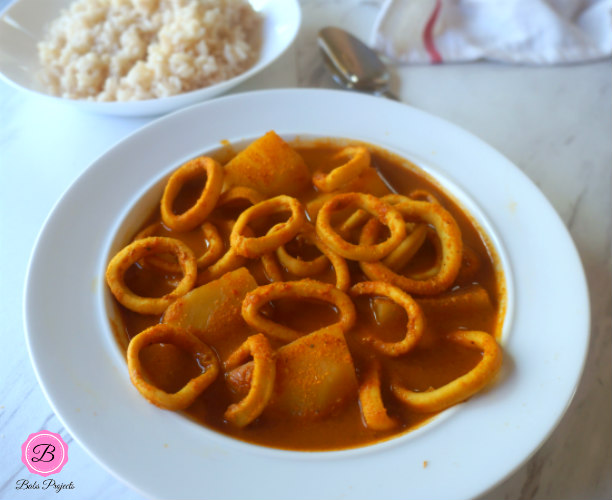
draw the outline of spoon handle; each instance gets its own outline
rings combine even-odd
[[[385,97],[389,99],[397,101],[401,101],[401,99],[395,94],[391,91],[387,89],[383,90],[376,95],[379,95]]]

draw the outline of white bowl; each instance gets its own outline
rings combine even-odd
[[[582,371],[589,342],[589,302],[583,269],[568,231],[548,201],[516,166],[483,142],[455,126],[403,104],[358,93],[331,90],[295,89],[254,92],[221,97],[158,119],[116,145],[84,171],[54,208],[37,240],[26,279],[24,315],[27,344],[39,382],[58,417],[73,437],[108,469],[149,498],[185,498],[275,500],[325,500],[347,498],[362,500],[473,499],[500,482],[534,453],[558,423],[573,396]],[[160,180],[184,161],[219,147],[225,140],[236,145],[272,129],[287,138],[316,136],[348,138],[377,145],[408,159],[428,172],[477,219],[499,253],[507,282],[509,300],[502,338],[505,363],[495,387],[447,411],[417,430],[388,441],[356,449],[327,452],[293,452],[252,445],[221,435],[176,413],[160,410],[141,397],[131,384],[126,363],[110,329],[104,276],[109,254],[117,239],[151,201]]]
[[[255,64],[245,72],[228,80],[200,89],[169,97],[136,101],[118,102],[100,102],[63,98],[54,96],[47,91],[37,76],[40,70],[37,45],[43,38],[47,25],[57,17],[73,0],[17,0],[0,16],[0,76],[11,85],[53,99],[57,99],[91,112],[110,115],[127,116],[149,116],[163,114],[211,98],[227,91],[263,70],[283,54],[296,37],[301,21],[301,11],[297,0],[249,0],[253,7],[263,18],[262,45],[259,57]]]

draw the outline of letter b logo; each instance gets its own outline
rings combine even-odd
[[[68,460],[68,447],[59,434],[54,433],[47,431],[40,431],[29,436],[22,446],[22,461],[31,472],[45,477],[59,472]]]
[[[41,443],[33,447],[33,453],[35,454],[40,453],[40,457],[34,456],[29,459],[33,462],[49,462],[54,461],[55,457],[53,453],[56,447],[51,444],[45,443]]]

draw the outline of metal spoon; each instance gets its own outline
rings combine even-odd
[[[328,67],[335,81],[342,86],[349,89],[368,92],[396,100],[400,99],[389,90],[390,75],[385,65],[374,51],[354,36],[342,29],[335,27],[327,27],[320,30],[318,38],[318,43]]]

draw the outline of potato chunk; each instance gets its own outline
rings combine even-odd
[[[406,315],[402,307],[388,299],[379,297],[376,297],[371,300],[370,305],[373,312],[376,323],[380,326],[392,326],[394,323],[405,322]]]
[[[281,138],[274,131],[270,131],[252,143],[229,162],[225,165],[226,179],[230,185],[237,185],[249,187],[268,197],[284,194],[294,196],[306,188],[310,182],[310,173],[302,157]]]
[[[343,192],[359,192],[371,194],[375,196],[381,197],[391,193],[391,191],[381,178],[376,169],[369,166],[361,175],[349,182],[339,190]]]
[[[273,395],[266,411],[274,411],[304,418],[314,418],[326,416],[341,406],[353,397],[357,398],[357,381],[353,362],[341,329],[334,325],[306,335],[280,348],[277,353],[275,386]],[[247,363],[227,374],[226,379],[231,388],[239,394],[248,390],[252,369],[252,363]]]
[[[328,327],[302,337],[280,349],[277,358],[277,373],[275,389],[271,406],[281,411],[304,417],[315,417],[327,415],[357,392],[357,382],[353,362],[341,329],[337,327]]]
[[[219,279],[208,283],[194,289],[170,305],[164,314],[163,323],[172,324],[184,328],[194,334],[204,342],[213,344],[223,336],[246,326],[241,314],[241,305],[246,294],[257,287],[255,280],[248,270],[243,267],[227,273]]]

